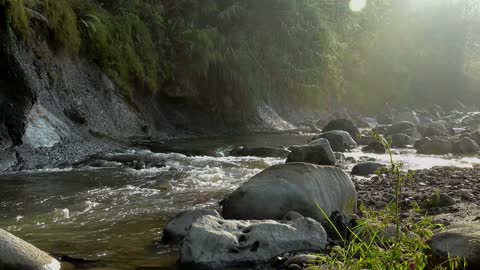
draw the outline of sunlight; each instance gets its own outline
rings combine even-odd
[[[363,10],[365,8],[366,4],[366,0],[350,0],[349,6],[352,11],[355,12],[359,12]]]

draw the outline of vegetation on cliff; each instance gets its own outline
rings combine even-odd
[[[28,42],[32,35],[44,34],[51,46],[77,56],[85,57],[105,71],[116,83],[127,98],[139,92],[168,97],[199,100],[213,111],[219,113],[237,108],[246,113],[251,112],[259,102],[272,98],[298,106],[329,108],[340,102],[365,110],[377,110],[386,103],[415,106],[427,99],[432,103],[448,105],[457,99],[468,101],[478,97],[480,51],[476,45],[480,32],[475,26],[478,21],[478,8],[475,1],[412,1],[370,0],[360,13],[349,10],[349,1],[325,0],[242,0],[162,0],[131,1],[127,0],[0,0],[0,10],[4,18],[2,32],[19,36]]]

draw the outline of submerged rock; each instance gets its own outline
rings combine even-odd
[[[13,270],[13,269],[26,270],[60,270],[61,266],[59,262],[48,254],[19,238],[5,231],[0,229],[0,269]]]
[[[333,151],[338,152],[344,152],[353,148],[357,146],[357,144],[355,141],[348,132],[340,130],[333,130],[331,131],[325,132],[314,137],[314,138],[311,142],[311,143],[315,142],[318,138],[323,138],[328,140]]]
[[[324,133],[325,132],[336,130],[340,130],[348,132],[353,139],[356,140],[360,137],[360,131],[355,126],[352,121],[345,119],[338,119],[336,120],[330,121],[323,129]]]
[[[321,221],[326,219],[319,209],[319,205],[328,216],[335,210],[351,214],[355,212],[357,199],[355,187],[349,176],[340,169],[335,167],[321,166],[303,163],[289,163],[272,166],[253,177],[227,197],[222,203],[223,207],[222,214],[225,219],[258,220],[268,219],[279,220],[289,211],[295,211],[306,217]]]
[[[275,256],[294,251],[321,251],[326,247],[327,234],[321,224],[311,218],[301,218],[285,223],[270,220],[262,221],[249,221],[227,220],[211,216],[204,216],[192,224],[191,228],[182,243],[180,260],[182,265],[194,269],[223,269],[228,267],[248,265],[265,262]]]
[[[286,161],[287,163],[294,162],[303,162],[315,164],[320,165],[335,165],[336,159],[328,140],[320,138],[306,145],[292,146],[288,149],[291,151],[288,156]]]
[[[194,210],[188,211],[183,212],[176,216],[169,222],[164,230],[162,240],[165,242],[172,242],[181,241],[185,236],[190,228],[191,224],[195,222],[198,219],[202,217],[207,215],[216,217],[220,217],[219,213],[215,210],[207,209],[198,209]]]

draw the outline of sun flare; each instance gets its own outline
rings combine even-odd
[[[352,11],[355,12],[359,12],[363,10],[365,8],[366,4],[366,0],[350,0],[349,6]]]

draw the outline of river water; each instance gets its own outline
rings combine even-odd
[[[285,147],[306,142],[311,134],[265,134],[233,137],[187,140],[159,145],[152,148],[165,153],[155,153],[148,151],[132,151],[120,154],[127,155],[146,156],[164,161],[167,166],[160,168],[139,170],[127,169],[57,169],[0,175],[0,227],[57,256],[66,255],[100,261],[96,263],[84,265],[81,269],[92,269],[96,267],[112,267],[108,269],[177,269],[178,247],[161,244],[162,230],[170,218],[185,210],[197,208],[218,208],[218,202],[248,179],[267,167],[285,161],[277,158],[229,157],[223,156],[226,151],[236,145],[247,146],[268,146]],[[438,166],[455,166],[470,167],[480,163],[479,158],[454,158],[449,156],[437,157],[416,155],[412,149],[396,150],[395,160],[404,162],[407,168],[417,169]],[[363,154],[358,149],[344,155],[358,158],[368,156],[384,162],[388,161],[388,155]],[[72,265],[65,263],[63,269],[75,269]],[[195,154],[190,156],[181,153]]]

